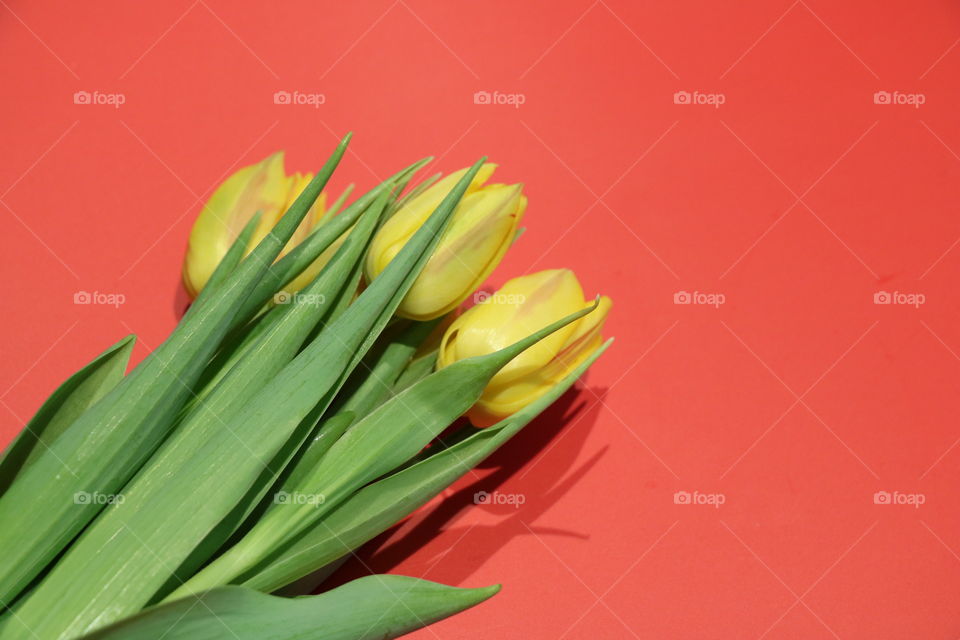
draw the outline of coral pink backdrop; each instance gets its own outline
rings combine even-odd
[[[376,0],[357,2],[1,2],[0,11],[0,118],[4,151],[0,160],[0,295],[4,303],[0,395],[0,442],[9,441],[58,382],[122,334],[137,333],[139,360],[171,330],[184,304],[178,273],[188,231],[201,203],[226,173],[284,147],[289,170],[315,170],[342,133],[357,132],[333,190],[353,181],[364,187],[419,156],[438,155],[432,170],[456,170],[485,153],[500,164],[499,179],[526,182],[528,231],[491,279],[492,285],[525,271],[566,266],[575,269],[589,295],[602,291],[616,301],[608,332],[618,339],[579,389],[439,502],[363,550],[336,578],[384,570],[470,587],[502,581],[505,589],[490,602],[414,635],[418,638],[956,638],[960,632],[960,422],[960,301],[956,289],[960,260],[960,7],[946,0],[903,3],[816,0],[643,2],[587,0],[548,3]],[[77,292],[122,294],[121,306],[73,304]],[[474,505],[479,490],[524,504]]]

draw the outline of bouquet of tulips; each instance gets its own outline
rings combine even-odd
[[[408,190],[413,175],[426,161],[405,168],[347,205],[349,191],[328,208],[324,188],[347,147],[348,134],[316,175],[285,175],[282,154],[236,172],[214,193],[191,231],[183,282],[195,300],[167,340],[127,374],[133,335],[108,348],[55,390],[0,460],[0,640],[70,638],[123,640],[137,638],[337,639],[392,638],[480,603],[500,588],[459,589],[403,576],[371,575],[317,595],[298,597],[268,595],[308,577],[329,573],[355,549],[412,513],[502,445],[569,388],[609,345],[600,336],[610,300],[587,301],[571,271],[553,270],[515,278],[494,294],[475,294],[475,305],[458,316],[456,310],[488,276],[516,237],[526,202],[521,185],[486,185],[494,166],[482,161],[442,179],[427,180]],[[444,434],[464,414],[471,423]]]

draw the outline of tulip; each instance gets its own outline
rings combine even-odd
[[[485,184],[497,166],[489,163],[482,167],[464,195],[436,249],[398,309],[398,315],[416,320],[429,320],[445,314],[457,307],[487,278],[500,261],[516,236],[518,226],[527,205],[527,199],[522,193],[522,184]],[[442,179],[405,203],[380,229],[371,244],[365,264],[366,279],[370,281],[381,273],[425,221],[466,170],[461,170]]]
[[[256,164],[239,169],[222,183],[210,197],[192,228],[183,267],[183,279],[185,287],[191,298],[195,298],[205,285],[216,267],[246,224],[259,211],[261,218],[248,244],[247,252],[253,249],[270,230],[312,179],[312,174],[297,173],[287,176],[284,167],[284,154],[281,150]],[[313,230],[327,219],[332,211],[327,211],[325,194],[321,194],[282,252],[281,256],[304,239]],[[304,287],[336,251],[338,243],[331,247],[311,266],[287,287],[292,292]]]
[[[512,279],[496,292],[466,311],[450,325],[442,339],[437,362],[438,369],[467,358],[492,353],[573,312],[593,304],[585,300],[581,286],[573,272],[566,269],[544,271]],[[491,379],[480,398],[467,414],[474,426],[485,427],[515,413],[545,394],[585,360],[602,344],[601,330],[613,302],[603,295],[595,310],[530,347],[512,360]]]

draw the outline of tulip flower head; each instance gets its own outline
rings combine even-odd
[[[544,271],[512,279],[480,303],[469,309],[453,322],[443,337],[438,356],[437,368],[441,368],[466,358],[488,354],[510,345],[533,332],[594,303],[585,300],[581,286],[573,272],[566,269]],[[489,426],[514,413],[543,395],[586,359],[602,342],[601,331],[612,304],[611,299],[602,296],[595,310],[575,322],[564,327],[524,351],[505,366],[491,379],[480,399],[467,414],[472,423],[479,427]]]
[[[501,260],[514,239],[527,203],[520,184],[484,184],[496,168],[495,164],[484,164],[460,202],[439,244],[398,309],[398,315],[417,320],[426,320],[438,317],[456,308],[486,279]],[[365,271],[368,282],[380,274],[426,220],[465,172],[461,170],[446,177],[413,198],[388,219],[372,241],[365,265]]]
[[[246,224],[259,212],[261,217],[248,246],[248,252],[266,235],[311,180],[313,175],[297,173],[287,176],[284,167],[284,155],[281,150],[256,164],[242,168],[226,179],[210,197],[193,226],[183,267],[183,280],[187,291],[193,299],[202,289],[229,248]],[[314,229],[325,220],[326,202],[325,194],[321,194],[290,240],[283,253],[298,244]],[[296,290],[307,284],[336,249],[335,245],[287,288]]]

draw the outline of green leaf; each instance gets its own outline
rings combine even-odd
[[[124,375],[136,337],[131,334],[110,347],[60,385],[44,403],[13,442],[7,448],[0,463],[0,495],[6,490],[20,471],[30,465],[45,450],[85,411],[114,387]]]
[[[420,345],[441,322],[439,318],[424,322],[411,321],[399,323],[384,333],[384,344],[372,351],[353,375],[338,398],[332,412],[349,411],[363,417],[389,396],[398,377]]]
[[[411,165],[393,175],[360,197],[342,212],[320,227],[270,267],[266,275],[256,286],[245,306],[237,316],[237,324],[241,324],[252,318],[263,305],[280,289],[295,278],[305,269],[371,205],[384,193],[396,190],[399,184],[405,184],[411,175],[431,159],[426,158]]]
[[[123,502],[110,506],[110,512],[124,515],[108,528],[91,528],[83,537],[96,535],[83,551],[75,544],[2,629],[9,636],[25,628],[45,637],[78,635],[110,623],[142,607],[206,533],[238,503],[261,478],[265,467],[292,437],[306,438],[297,431],[309,413],[326,409],[317,405],[323,399],[327,403],[379,334],[422,269],[470,181],[482,165],[482,158],[463,178],[377,279],[305,349],[224,422],[209,432],[209,438],[194,448],[178,447],[174,459],[162,467],[186,470],[177,474],[149,474],[149,480],[125,489]],[[267,357],[271,348],[251,351],[247,358]]]
[[[153,639],[174,640],[383,640],[395,638],[479,604],[499,592],[499,585],[484,588],[460,589],[404,576],[374,575],[361,578],[320,595],[294,598],[270,596],[242,587],[224,587],[155,607],[86,636],[81,640],[132,640]]]
[[[280,546],[294,539],[366,483],[393,470],[417,454],[437,435],[476,401],[493,375],[520,353],[551,333],[582,317],[596,308],[596,303],[591,307],[580,310],[495,353],[458,361],[422,380],[377,408],[349,429],[291,493],[323,498],[299,503],[280,503],[271,505],[242,540],[220,556],[176,591],[172,597],[200,591],[238,580],[268,558]]]
[[[281,492],[290,493],[297,490],[303,483],[310,471],[315,468],[333,445],[343,434],[356,418],[355,414],[349,411],[344,411],[336,414],[324,422],[314,437],[310,438],[296,464],[291,465],[287,472],[279,490]]]
[[[493,426],[483,429],[472,429],[472,434],[454,445],[431,455],[417,463],[363,488],[311,528],[267,565],[243,582],[244,586],[267,592],[276,590],[314,572],[358,548],[426,503],[495,451],[568,390],[596,359],[610,346],[611,340],[600,347],[579,366],[541,398]]]
[[[397,395],[434,371],[439,353],[437,349],[416,357],[410,361],[397,378],[391,390],[391,395]]]
[[[216,349],[254,285],[270,267],[316,199],[346,148],[346,138],[269,234],[233,269],[240,244],[236,241],[204,290],[168,339],[116,385],[114,389],[84,413],[23,472],[0,499],[0,547],[5,551],[5,561],[0,568],[0,601],[10,603],[31,580],[105,507],[103,501],[76,502],[78,492],[109,496],[115,495],[166,438],[200,373]]]
[[[198,495],[198,475],[207,476],[218,460],[218,447],[232,447],[255,472],[274,473],[265,467],[271,457],[233,437],[230,424],[246,410],[246,402],[269,383],[272,377],[292,360],[326,307],[326,299],[335,297],[347,275],[358,265],[387,200],[384,193],[376,206],[371,207],[320,274],[288,304],[277,305],[270,313],[278,317],[262,335],[258,335],[208,394],[183,420],[174,434],[146,464],[140,472],[124,489],[122,502],[111,506],[83,533],[41,583],[25,600],[17,616],[24,626],[53,635],[61,632],[60,625],[73,631],[83,631],[91,621],[113,620],[141,609],[171,578],[172,572],[190,558],[195,566],[208,559],[193,552],[201,544],[211,554],[231,531],[221,528],[221,540],[207,538],[239,502],[247,488],[238,487],[239,493],[222,490],[232,485],[224,479],[216,488]],[[228,466],[220,471],[228,477],[237,471]],[[49,615],[48,608],[57,602],[56,615]]]

